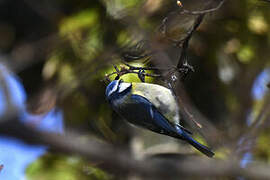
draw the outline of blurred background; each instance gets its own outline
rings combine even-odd
[[[177,45],[192,27],[197,15],[181,14],[181,10],[201,11],[207,8],[213,8],[219,5],[220,0],[181,0],[182,7],[174,0],[102,0],[98,1],[68,0],[41,1],[29,0],[0,0],[0,115],[3,119],[11,107],[18,109],[20,121],[41,130],[63,134],[67,130],[75,130],[81,134],[80,141],[87,141],[93,139],[106,142],[115,146],[128,149],[135,159],[156,158],[172,158],[165,155],[172,154],[182,157],[203,156],[184,142],[130,126],[115,113],[111,109],[105,99],[105,89],[108,84],[104,76],[114,71],[113,64],[120,66],[122,60],[135,66],[146,67],[170,68],[177,65],[181,50]],[[269,119],[270,105],[270,96],[269,92],[270,82],[270,2],[255,0],[239,0],[237,1],[226,1],[219,9],[206,14],[201,24],[191,39],[188,51],[188,63],[194,67],[195,72],[190,74],[176,89],[179,95],[180,107],[185,107],[182,124],[194,133],[195,138],[211,147],[216,154],[215,158],[221,160],[232,158],[240,159],[240,166],[244,168],[251,162],[270,163],[270,123]],[[11,180],[52,180],[61,179],[65,180],[86,179],[108,180],[121,179],[145,179],[125,174],[120,175],[108,172],[98,164],[90,162],[78,155],[67,155],[42,145],[29,145],[18,139],[0,135],[0,179]],[[122,78],[128,82],[140,81],[137,75],[128,74]],[[147,77],[146,82],[156,83],[166,86],[163,80]],[[200,128],[186,118],[188,113],[203,126]],[[241,177],[224,176],[211,179],[241,179]],[[112,81],[116,76],[110,76]]]

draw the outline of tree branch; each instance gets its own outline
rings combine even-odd
[[[92,139],[88,141],[81,141],[78,134],[67,132],[63,135],[61,135],[49,132],[42,132],[27,126],[17,121],[16,117],[14,117],[6,122],[0,124],[0,134],[2,135],[15,137],[31,144],[42,144],[50,147],[58,152],[80,155],[82,157],[88,159],[93,162],[101,162],[111,169],[116,174],[125,172],[144,177],[155,177],[156,179],[168,177],[181,177],[185,176],[200,177],[232,176],[242,176],[252,178],[263,178],[268,179],[270,178],[269,165],[252,163],[247,168],[241,168],[238,161],[229,160],[225,161],[202,158],[193,158],[179,159],[175,158],[171,159],[160,159],[158,160],[149,158],[144,160],[135,160],[128,152],[123,149],[120,149],[112,145],[100,142]]]
[[[221,0],[217,6],[213,8],[208,9],[200,11],[191,11],[184,9],[183,10],[180,14],[184,14],[197,15],[202,15],[216,11],[221,8],[222,5],[224,4],[225,0]]]

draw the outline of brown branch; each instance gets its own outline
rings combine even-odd
[[[159,74],[157,74],[151,73],[153,74],[146,73],[143,71],[150,70],[158,70],[158,68],[152,67],[138,67],[127,64],[129,63],[123,62],[126,66],[120,66],[120,70],[116,65],[113,65],[116,71],[105,75],[105,80],[106,80],[110,81],[109,77],[116,74],[118,79],[122,76],[126,74],[137,74],[139,78],[143,81],[145,76],[152,77],[157,77],[155,78],[163,77]]]
[[[78,134],[67,132],[63,135],[52,133],[38,131],[32,128],[18,122],[15,116],[11,121],[0,124],[0,134],[15,137],[31,144],[42,144],[48,146],[58,152],[80,155],[82,157],[96,163],[101,163],[110,169],[116,174],[125,172],[143,177],[154,177],[157,179],[172,177],[184,177],[188,176],[195,177],[205,177],[228,176],[241,176],[251,178],[263,178],[268,179],[270,178],[269,165],[252,163],[247,168],[241,168],[238,161],[229,160],[225,161],[216,160],[212,159],[200,158],[170,159],[159,159],[158,161],[154,159],[136,160],[126,151],[111,145],[90,139],[86,142],[81,142]]]
[[[180,11],[180,14],[184,14],[197,15],[202,15],[213,12],[219,10],[222,6],[224,4],[225,0],[221,0],[217,6],[213,8],[200,11],[192,11],[184,9],[183,9],[181,13]]]
[[[196,18],[196,19],[192,27],[187,33],[187,35],[185,39],[179,42],[178,43],[178,47],[181,43],[182,44],[182,48],[179,60],[177,66],[177,68],[181,68],[183,64],[184,63],[186,63],[183,61],[186,61],[187,55],[187,51],[189,44],[189,42],[193,34],[197,29],[201,23],[204,17],[204,14],[200,15]]]
[[[193,25],[186,34],[186,36],[183,40],[176,42],[177,46],[180,47],[181,47],[181,51],[179,59],[177,64],[177,68],[175,69],[179,69],[184,68],[185,64],[186,64],[191,67],[193,67],[188,64],[187,59],[187,50],[189,46],[189,42],[194,33],[198,28],[202,22],[204,17],[206,13],[209,13],[217,10],[222,6],[225,1],[226,0],[221,0],[217,7],[211,9],[207,9],[202,11],[190,11],[183,9],[182,8],[182,12],[179,14],[185,14],[198,15],[195,20]],[[197,127],[202,128],[201,123],[199,123],[195,120],[193,116],[190,112],[186,107],[182,101],[182,95],[176,94],[176,90],[172,89],[174,81],[171,81],[170,83],[169,81],[169,85],[178,99],[180,105],[184,105],[182,107],[182,113],[184,113],[186,117],[194,123]],[[204,121],[203,125],[204,124],[207,124],[212,127],[213,132],[215,132],[215,134],[219,134],[216,132],[218,132],[208,121]],[[189,71],[181,78],[183,81],[190,71]],[[194,72],[193,68],[192,69]]]
[[[217,6],[215,8],[203,10],[201,11],[191,11],[184,9],[179,13],[182,14],[187,14],[194,15],[198,15],[198,17],[196,17],[196,19],[192,27],[186,34],[187,36],[182,40],[176,43],[178,47],[182,47],[181,50],[182,48],[180,56],[177,66],[177,68],[178,68],[182,67],[183,63],[186,63],[187,61],[187,51],[189,44],[189,42],[193,34],[198,28],[202,22],[205,15],[206,14],[211,12],[216,11],[224,4],[225,0],[221,0]]]

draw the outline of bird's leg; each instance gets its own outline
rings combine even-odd
[[[177,70],[180,74],[180,78],[183,82],[187,76],[190,72],[195,72],[194,67],[187,63],[189,62],[185,61]]]
[[[140,69],[138,73],[138,78],[143,82],[145,82],[145,70],[144,69]]]

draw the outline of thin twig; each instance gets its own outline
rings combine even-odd
[[[183,42],[182,47],[182,48],[179,60],[177,66],[179,69],[182,66],[183,62],[186,63],[183,61],[186,61],[187,55],[187,51],[189,44],[189,42],[193,34],[197,29],[201,23],[204,17],[204,14],[197,16],[195,23],[194,21],[194,23],[193,27],[187,32],[187,36],[186,37],[184,40],[179,42],[178,45]]]
[[[122,63],[129,67],[130,70],[142,70],[140,69],[147,70],[161,70],[161,68],[151,67],[139,67],[130,65],[127,63],[123,61],[122,62]]]
[[[120,66],[120,71],[116,65],[113,65],[116,71],[109,74],[106,74],[105,77],[106,80],[109,80],[109,77],[116,74],[117,79],[126,74],[137,74],[140,79],[143,77],[154,77],[156,78],[163,77],[159,74],[149,73],[145,73],[146,70],[159,70],[158,68],[152,67],[138,67],[127,64],[129,63],[123,62],[126,66]]]
[[[219,10],[222,6],[224,4],[225,0],[221,0],[217,6],[213,8],[199,11],[192,11],[184,9],[183,8],[181,12],[180,13],[180,14],[184,14],[197,15],[201,15],[213,12]]]

